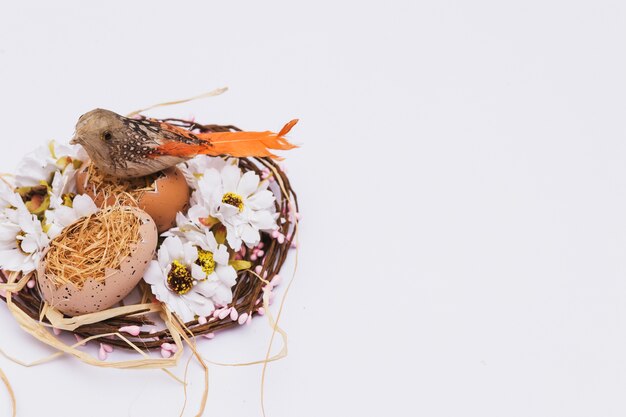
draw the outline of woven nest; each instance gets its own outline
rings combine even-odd
[[[247,251],[242,257],[253,265],[250,269],[239,271],[236,283],[233,289],[233,301],[227,307],[234,307],[239,314],[257,315],[262,306],[263,287],[277,275],[285,261],[297,228],[297,222],[292,216],[284,215],[285,223],[279,223],[279,232],[285,235],[284,243],[280,243],[266,233],[262,233],[261,241],[263,242],[265,255],[262,259],[253,260],[252,251]],[[291,203],[296,211],[298,207],[297,197],[287,177],[278,164],[269,158],[239,158],[239,167],[244,171],[253,171],[260,177],[263,169],[269,169],[281,186],[280,191],[276,191],[276,212],[284,214],[288,212]],[[99,322],[83,325],[73,330],[74,335],[84,338],[118,332],[125,326],[138,326],[147,325],[160,327],[159,319],[147,310],[118,315]],[[25,285],[19,292],[12,295],[11,299],[12,303],[34,320],[51,325],[43,313],[44,302],[37,287],[29,288]],[[196,320],[185,323],[186,332],[193,337],[204,335],[237,326],[238,322],[227,316],[221,319],[217,317],[209,317],[206,323],[201,324]],[[142,331],[136,336],[123,334],[138,347],[146,349],[161,349],[162,343],[171,343],[175,341],[170,331],[166,328],[155,332]],[[164,119],[164,121],[198,132],[215,132],[240,131],[236,126],[205,125],[178,119]],[[139,288],[142,294],[142,302],[155,301],[146,283],[141,282]],[[106,343],[126,349],[133,349],[127,342],[119,338],[108,338]],[[8,277],[5,271],[0,271],[0,281],[7,282]],[[260,273],[253,272],[259,264],[261,268]],[[0,299],[6,302],[6,298],[0,295]]]

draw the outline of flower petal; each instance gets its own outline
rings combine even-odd
[[[231,266],[217,266],[215,270],[221,282],[222,282],[230,288],[236,283],[237,275],[235,269]]]
[[[213,301],[214,300],[219,304],[224,305],[228,304],[233,301],[232,300],[232,291],[227,287],[223,285],[219,285],[216,289],[216,293],[213,297]]]
[[[246,203],[249,207],[255,210],[267,209],[267,208],[271,207],[275,200],[275,196],[271,191],[267,190],[262,190],[249,197]]]
[[[7,222],[0,224],[0,241],[7,241],[14,242],[18,233],[21,232],[19,226],[12,223]]]
[[[242,243],[242,241],[238,234],[236,230],[233,226],[227,224],[226,226],[227,230],[226,240],[227,240],[229,246],[235,251],[239,251],[241,247]]]
[[[225,245],[219,245],[217,249],[213,251],[213,257],[215,261],[218,265],[227,265],[229,260],[229,255],[227,249]]]
[[[201,266],[196,264],[197,263],[192,263],[191,266],[191,274],[194,279],[200,281],[200,280],[204,280],[206,278],[206,274]]]
[[[180,297],[172,297],[168,305],[174,309],[174,310],[185,323],[194,319],[194,314],[190,308],[184,300]]]
[[[212,313],[214,309],[214,303],[209,299],[196,292],[194,287],[191,291],[184,295],[182,297],[185,302],[187,302],[191,310],[197,315],[202,316],[206,316]]]
[[[195,221],[193,222],[198,222],[198,219],[208,217],[210,214],[209,210],[205,207],[199,204],[195,204],[189,208],[187,214],[190,220]]]
[[[227,165],[222,169],[221,173],[223,188],[223,193],[230,192],[236,192],[237,186],[239,182],[241,175],[241,171],[237,166]]]
[[[211,168],[204,171],[202,178],[198,182],[198,189],[201,189],[203,193],[209,196],[218,190],[221,186],[221,176],[218,170],[213,168]]]
[[[31,235],[25,235],[21,241],[20,246],[23,251],[27,253],[33,253],[37,251],[39,247],[38,243],[35,237]]]
[[[179,237],[169,237],[165,239],[161,247],[165,247],[171,259],[177,259],[181,260],[184,259],[184,253],[183,244]]]
[[[206,245],[208,249],[205,249],[214,252],[215,252],[218,246],[216,239],[214,235],[210,230],[206,229],[205,232],[204,240]]]
[[[237,187],[236,193],[240,195],[245,198],[251,194],[257,189],[259,182],[259,177],[252,171],[247,171],[241,178]]]
[[[149,284],[153,285],[157,285],[161,284],[161,285],[165,282],[166,278],[158,262],[153,260],[150,263],[143,277],[144,281]]]
[[[168,249],[167,248],[164,244],[162,244],[159,249],[157,254],[157,258],[159,266],[163,269],[167,267],[172,261],[173,260],[169,253]]]
[[[8,250],[0,250],[0,268],[11,271],[20,271],[26,261],[28,257],[24,254],[18,249],[10,249]]]
[[[87,216],[97,212],[98,208],[91,197],[87,195],[77,195],[73,201],[73,208],[77,217],[78,218]]]
[[[200,282],[195,286],[194,285],[194,290],[206,297],[212,297],[215,293],[217,288],[220,284],[216,282],[211,282],[208,280]],[[215,275],[214,273],[210,276]]]
[[[217,214],[218,212],[218,217],[220,217],[225,220],[227,220],[238,215],[239,213],[239,208],[228,204],[219,204],[216,208]]]
[[[190,242],[186,242],[183,247],[184,253],[184,263],[187,265],[191,265],[195,263],[195,262],[198,258],[198,251],[196,247]]]
[[[267,211],[255,211],[250,216],[250,222],[256,229],[263,230],[271,230],[276,229],[277,226],[273,216]]]
[[[61,205],[57,209],[53,210],[53,215],[52,222],[56,223],[62,227],[68,226],[80,217],[79,215],[78,217],[76,211],[71,208],[67,206]]]
[[[258,230],[254,227],[248,224],[244,224],[240,226],[241,234],[241,239],[250,247],[251,247],[259,243],[260,239],[260,234]]]

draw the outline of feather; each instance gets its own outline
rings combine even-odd
[[[156,148],[157,152],[154,156],[165,155],[187,158],[200,154],[205,154],[214,156],[223,155],[229,155],[235,157],[271,157],[277,159],[283,159],[273,154],[270,150],[288,150],[296,147],[284,137],[299,120],[295,119],[285,125],[278,134],[270,131],[258,132],[219,132],[194,134],[175,126],[167,125],[168,130],[176,132],[189,139],[195,139],[196,143],[169,141]]]

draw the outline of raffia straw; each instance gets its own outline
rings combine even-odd
[[[126,115],[126,117],[132,117],[137,115],[143,112],[157,108],[162,107],[180,104],[196,100],[220,95],[227,91],[229,87],[221,87],[223,88],[218,88],[209,92],[198,95],[190,98],[173,101],[156,104],[139,110],[136,110]]]
[[[248,362],[228,363],[212,361],[204,359],[207,363],[220,366],[233,367],[249,366],[267,363],[277,361],[284,358],[288,355],[288,336],[286,332],[277,325],[269,308],[269,294],[266,301],[265,292],[262,299],[264,308],[266,312],[265,315],[267,317],[269,326],[272,330],[277,332],[282,336],[283,342],[283,346],[278,354],[271,357]],[[265,284],[269,284],[269,282],[254,271],[248,271]]]
[[[260,360],[238,363],[226,363],[216,362],[204,359],[208,363],[220,366],[237,367],[263,364],[261,384],[261,407],[263,416],[266,416],[264,403],[265,383],[266,372],[268,364],[282,359],[288,356],[288,335],[278,324],[290,287],[294,281],[298,263],[297,256],[298,249],[296,249],[296,257],[293,274],[282,298],[276,319],[274,319],[269,306],[269,292],[264,292],[262,299],[268,322],[272,332],[265,358]],[[283,341],[283,345],[280,351],[275,356],[270,356],[273,343],[276,333],[279,333]],[[260,280],[267,284],[269,282],[253,271],[249,271]]]
[[[184,381],[185,383],[183,387],[184,400],[183,405],[181,409],[179,417],[182,417],[186,408],[188,400],[187,392],[187,388],[188,374],[189,366],[194,356],[190,355],[188,360],[187,361],[185,366],[184,377]],[[207,390],[208,392],[208,388],[207,386]]]
[[[171,358],[152,358],[146,359],[115,362],[107,362],[98,360],[84,352],[77,350],[74,345],[67,345],[52,335],[42,323],[33,319],[13,303],[11,292],[8,292],[6,298],[8,308],[22,329],[30,334],[37,339],[63,353],[69,354],[86,363],[94,366],[123,369],[131,368],[140,369],[157,369],[174,366],[176,365],[180,356],[180,352],[175,353]],[[177,329],[173,326],[171,321],[166,321],[165,324],[174,337],[174,340],[178,348],[182,351],[182,343]],[[106,337],[98,334],[96,338]],[[106,336],[112,335],[116,333],[107,333]],[[136,351],[138,348],[131,346]],[[37,363],[43,363],[41,360]]]
[[[279,332],[283,338],[284,344],[283,350],[277,355],[278,359],[273,360],[277,360],[287,356],[287,335],[278,325],[288,293],[295,279],[295,276],[298,264],[298,248],[296,248],[296,253],[295,257],[293,274],[282,298],[275,322],[273,320],[271,313],[269,313],[269,292],[265,292],[263,296],[263,302],[265,309],[268,313],[268,321],[273,329],[263,366],[261,385],[261,405],[263,416],[266,417],[264,400],[265,384],[265,378],[267,369],[270,359],[271,350],[276,332]],[[297,233],[296,235],[296,243],[297,241]]]
[[[165,305],[164,307],[165,312],[169,320],[171,320],[173,326],[177,329],[179,336],[183,338],[190,348],[204,371],[204,388],[199,410],[195,417],[201,417],[204,413],[204,412],[208,398],[209,383],[208,374],[208,367],[204,360],[198,351],[195,339],[190,339],[187,334],[191,334],[189,330],[185,325],[185,323],[179,320],[178,317],[172,315]],[[185,404],[186,407],[187,398],[186,383],[184,386]],[[180,416],[183,415],[185,406],[182,408]],[[186,379],[186,370],[185,372],[185,381]]]
[[[0,283],[0,290],[8,292],[17,292],[21,290],[34,275],[34,272],[27,274],[23,275],[21,279],[17,282],[13,282],[10,280],[6,283]],[[18,277],[20,273],[11,273]]]
[[[293,273],[291,278],[282,297],[277,316],[275,321],[269,307],[269,292],[264,292],[262,299],[269,325],[272,329],[272,333],[265,357],[266,359],[242,363],[223,363],[206,360],[209,363],[221,366],[229,366],[236,367],[263,364],[261,383],[261,407],[263,416],[266,416],[264,399],[265,387],[265,380],[267,369],[269,363],[283,359],[288,355],[288,335],[278,324],[290,289],[295,279],[298,263],[299,245],[296,245],[296,250]],[[274,175],[278,182],[280,187],[288,202],[292,203],[283,181],[281,177],[273,166],[261,160],[263,164],[273,171]],[[276,333],[280,334],[283,340],[283,348],[275,355],[271,357],[271,351]],[[299,221],[296,218],[294,228],[294,233],[296,244],[299,242],[298,225]],[[270,283],[255,272],[251,270],[250,273],[266,284]]]
[[[155,304],[159,307],[153,311],[159,312],[177,347],[176,353],[169,358],[151,358],[131,341],[119,332],[106,333],[89,337],[72,345],[67,345],[56,338],[47,330],[44,324],[31,318],[12,302],[12,291],[7,291],[6,298],[7,307],[22,329],[29,333],[34,337],[58,351],[53,354],[30,363],[23,362],[7,354],[0,348],[0,353],[8,359],[21,366],[30,367],[49,362],[65,353],[69,354],[90,365],[107,368],[126,369],[160,369],[185,386],[186,382],[182,381],[165,368],[176,366],[183,352],[183,338],[190,347],[205,370],[205,389],[199,411],[196,415],[201,416],[204,412],[208,396],[208,368],[195,348],[195,344],[189,338],[176,317],[171,314],[164,304]],[[141,354],[145,359],[111,362],[106,362],[98,360],[84,352],[77,350],[77,347],[81,346],[92,340],[109,337],[116,336],[123,340],[134,350]],[[9,273],[7,285],[15,284],[19,273]],[[22,279],[15,290],[17,293],[29,281]],[[54,309],[48,306],[48,310]]]
[[[46,303],[42,309],[43,316],[47,318],[50,322],[51,327],[61,330],[73,331],[81,326],[100,322],[114,317],[157,312],[161,311],[161,307],[157,304],[153,303],[138,304],[108,309],[101,312],[91,313],[73,317],[66,318],[57,310]]]
[[[11,400],[12,408],[12,417],[16,417],[16,401],[15,397],[14,392],[8,378],[1,368],[0,369],[0,379],[4,384],[8,392],[9,396]]]
[[[85,182],[94,196],[102,196],[103,200],[110,203],[114,199],[114,204],[135,206],[145,192],[152,191],[156,189],[155,181],[163,175],[161,172],[142,177],[123,179],[113,177],[105,174],[98,170],[94,164],[90,163],[85,170],[86,177]]]
[[[236,364],[215,364],[227,366],[245,366],[263,363],[264,369],[261,382],[261,405],[263,409],[263,414],[265,414],[263,398],[264,396],[264,388],[266,368],[270,362],[284,358],[287,354],[287,335],[278,325],[278,321],[280,318],[280,314],[282,311],[282,306],[284,305],[287,293],[293,281],[293,276],[282,299],[280,311],[276,321],[271,314],[269,307],[268,293],[263,294],[262,299],[263,303],[262,305],[269,314],[267,319],[269,324],[272,329],[272,335],[268,349],[264,360],[255,361],[255,362]],[[179,341],[183,340],[188,343],[195,355],[197,351],[195,344],[190,339],[192,334],[196,336],[204,333],[199,333],[196,322],[189,322],[191,329],[187,328],[185,324],[180,323],[176,331],[167,330],[162,332],[161,340],[168,338],[170,342],[174,342],[174,336],[178,342]],[[295,201],[297,201],[295,193],[292,196],[293,191],[287,177],[283,177],[284,174],[270,162],[262,159],[258,159],[256,160],[272,171],[282,192],[285,197],[283,200],[283,204],[286,202],[296,204]],[[60,323],[56,320],[64,320],[64,318],[57,312],[53,309],[44,311],[40,308],[38,303],[35,307],[41,312],[39,324],[43,327],[52,326],[59,328],[63,325],[81,331],[79,323]],[[40,303],[41,299],[37,299],[37,294],[31,294],[27,290],[24,295],[28,297],[26,304],[21,298],[14,303],[10,299],[7,304],[11,303],[13,307],[24,309],[27,314],[33,314],[31,310],[27,308],[28,304],[35,302]],[[200,363],[205,369],[205,394],[203,397],[202,411],[204,408],[208,394],[208,367],[206,367],[206,363],[214,363],[216,362],[203,361],[199,354],[196,356],[198,360],[203,362]],[[119,311],[111,314],[119,313],[120,320],[124,320],[127,316],[130,323],[136,322],[140,316],[133,319],[129,316],[136,315],[147,312],[144,310],[131,310],[133,313]],[[271,356],[272,345],[277,332],[283,339],[283,347],[278,354]],[[200,125],[199,129],[203,129],[211,131],[238,130],[237,128],[232,126],[224,127],[213,125],[204,126]],[[25,284],[29,280],[22,276],[20,288],[16,288],[16,278],[12,278],[6,285],[10,286],[12,291],[21,289]],[[90,318],[81,318],[81,323],[87,328],[94,325],[86,323],[96,323],[100,320],[94,316]],[[97,328],[90,329],[86,340],[92,340],[96,338],[103,337],[103,335],[99,334]],[[154,344],[149,340],[151,340],[147,335],[141,338],[137,343],[147,343],[143,348],[155,348]],[[297,232],[298,222],[296,221],[291,224],[295,227],[292,231],[292,240],[298,241],[298,236]],[[142,304],[146,304],[150,301],[147,295],[146,286],[143,288]],[[128,340],[122,338],[123,344],[116,345],[118,346],[134,349],[138,347],[133,348]],[[258,292],[251,293],[251,297],[258,297],[260,291],[260,287],[257,283],[251,288],[258,288]],[[285,254],[283,253],[280,258],[276,258],[280,266],[283,263]],[[258,170],[249,164],[252,162],[246,161],[248,169],[252,169],[258,172]],[[116,315],[112,317],[101,319],[105,322],[113,319],[117,320]],[[55,323],[51,325],[40,322],[45,319]],[[67,352],[58,351],[53,357],[57,357]],[[109,329],[107,330],[110,332],[112,327],[115,329],[115,325],[111,326],[108,324]],[[220,327],[220,329],[226,328],[230,326],[225,325]],[[297,257],[296,259],[296,265],[294,268],[294,275],[297,265]],[[140,308],[138,305],[138,307],[130,306],[132,308]],[[179,347],[178,352],[183,351]],[[283,247],[278,250],[285,250]],[[185,395],[186,397],[186,389],[184,389]],[[121,342],[118,338],[117,343]],[[47,331],[45,332],[49,334],[51,332]],[[39,363],[43,363],[43,361],[38,361]],[[166,318],[164,321],[169,322]],[[117,334],[115,333],[107,333],[108,334]],[[245,281],[249,283],[253,281]],[[251,287],[243,287],[247,289]],[[255,276],[251,274],[250,277]],[[200,330],[201,332],[207,330]],[[185,376],[185,383],[186,381],[186,374]],[[296,257],[298,252],[296,251]],[[250,274],[252,271],[248,271]],[[33,297],[31,301],[30,297]]]
[[[288,293],[295,279],[298,263],[298,259],[299,245],[296,245],[296,249],[293,274],[282,298],[276,320],[273,326],[273,331],[267,351],[266,356],[266,361],[263,365],[261,388],[261,405],[263,416],[266,417],[264,398],[265,382],[265,378],[268,364],[267,360],[269,359],[273,342],[276,332],[280,329],[278,325]],[[281,189],[289,204],[292,204],[290,194],[286,192],[286,188],[281,176],[279,175],[274,166],[271,165],[262,160],[262,163],[270,168],[273,172],[274,176],[278,181]],[[296,244],[298,243],[298,220],[296,217],[293,231],[296,240]],[[263,296],[264,306],[266,303],[266,298],[269,305],[269,293],[265,292]],[[286,334],[281,334],[285,341],[285,349],[286,347]],[[265,311],[270,311],[267,307]],[[268,315],[268,320],[270,319]]]
[[[276,183],[285,195],[276,201],[277,211],[284,212],[298,208],[297,197],[288,178],[272,160],[265,158],[245,158],[239,160],[239,166],[245,170],[253,171],[258,175],[262,175],[262,170],[268,170],[274,175],[278,175]],[[284,263],[291,244],[294,240],[294,218],[290,216],[285,223],[281,224],[280,229],[286,236],[290,235],[284,243],[279,243],[268,236],[261,236],[264,243],[268,246],[264,263],[250,260],[252,264],[260,265],[268,274],[268,280],[276,275]],[[247,271],[240,271],[238,282],[233,290],[235,300],[231,307],[236,308],[240,313],[244,311],[255,315],[262,306],[257,300],[261,301],[263,283]],[[150,319],[139,316],[129,317],[121,316],[105,320],[100,323],[95,323],[82,326],[74,331],[82,337],[86,337],[99,334],[105,331],[113,331],[123,325],[135,325],[143,322],[152,323]],[[228,316],[221,319],[210,318],[205,326],[193,320],[186,324],[193,332],[193,336],[198,336],[217,331],[221,331],[237,326],[237,321],[231,321]],[[40,311],[43,304],[40,294],[35,290],[27,289],[20,293],[19,297],[14,299],[15,304],[32,317]],[[162,343],[174,343],[168,331],[162,330],[155,333],[142,332],[135,338],[144,348],[152,350],[160,349]],[[241,131],[236,126],[203,125],[187,121],[175,119],[169,120],[178,120],[180,126],[190,130],[196,129],[202,132],[212,132]],[[114,346],[125,349],[130,349],[129,345],[118,339],[110,341]],[[150,292],[145,284],[141,284],[146,302],[151,301],[145,296]],[[250,251],[245,257],[250,258]],[[46,317],[41,316],[42,320],[46,321]],[[289,196],[289,208],[287,197]],[[4,271],[0,271],[1,277]]]
[[[50,249],[46,255],[46,271],[49,278],[55,285],[59,286],[71,283],[80,289],[88,278],[100,282],[106,278],[107,268],[117,269],[121,261],[131,253],[133,246],[140,238],[139,234],[140,220],[134,212],[132,208],[124,206],[112,206],[89,216],[80,219],[63,230],[60,235],[54,238],[50,244]]]
[[[124,369],[128,368],[147,369],[154,369],[175,366],[180,358],[183,346],[180,335],[171,318],[164,321],[173,338],[178,350],[173,356],[167,359],[163,358],[151,358],[123,335],[118,332],[108,333],[92,336],[72,345],[66,345],[50,334],[46,329],[46,325],[31,318],[27,315],[12,302],[12,291],[7,291],[6,297],[8,309],[22,328],[40,341],[56,349],[57,352],[45,358],[29,363],[22,362],[8,355],[0,349],[1,354],[17,364],[28,367],[48,362],[65,353],[69,354],[88,364],[101,367]],[[118,336],[147,359],[115,362],[106,362],[97,360],[83,352],[76,350],[76,347],[83,345],[92,340],[108,337],[109,336]],[[8,284],[14,284],[19,273],[11,273],[8,277]],[[160,304],[154,304],[152,311],[162,312],[164,307]],[[90,320],[103,320],[94,316],[98,314],[94,312]],[[15,292],[23,289],[19,285]],[[54,308],[48,307],[49,312]],[[24,282],[23,278],[20,283]]]

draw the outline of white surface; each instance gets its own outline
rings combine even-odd
[[[281,323],[290,335],[290,357],[269,367],[266,384],[266,407],[269,416],[564,416],[622,416],[626,414],[626,150],[624,116],[626,108],[626,5],[619,1],[456,1],[197,2],[175,6],[158,2],[104,2],[86,7],[80,2],[3,2],[0,8],[0,115],[3,171],[11,170],[24,152],[49,138],[68,139],[78,116],[97,106],[125,112],[154,103],[189,96],[223,85],[232,87],[224,96],[151,113],[156,116],[193,114],[203,121],[237,124],[248,129],[277,129],[293,116],[302,118],[291,137],[304,146],[288,155],[289,173],[300,196],[303,214],[300,268]],[[20,416],[178,415],[182,401],[182,389],[161,372],[95,369],[68,358],[27,370],[0,358],[0,364],[15,385]],[[207,415],[259,416],[260,368],[211,368]],[[264,354],[269,332],[260,321],[201,345],[206,357],[217,361],[256,359]],[[25,335],[0,307],[0,347],[26,360],[38,359],[50,351]],[[193,415],[199,399],[202,373],[192,364],[187,415]],[[0,391],[0,416],[9,415],[6,392]]]

